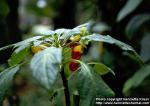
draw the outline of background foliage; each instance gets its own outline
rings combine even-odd
[[[115,93],[115,97],[149,97],[150,93],[149,91],[150,71],[150,28],[150,16],[149,12],[150,2],[149,0],[86,0],[13,0],[0,0],[0,47],[15,43],[29,37],[33,37],[36,35],[48,34],[50,29],[65,28],[72,28],[80,24],[87,22],[91,23],[91,31],[101,34],[109,35],[132,46],[136,50],[140,57],[143,61],[143,63],[133,56],[134,53],[124,52],[118,48],[120,47],[109,45],[117,41],[111,39],[106,41],[109,43],[91,43],[88,50],[86,50],[83,57],[84,61],[92,61],[92,57],[96,61],[104,64],[109,67],[115,72],[115,76],[111,73],[106,74],[102,75],[102,79],[106,82]],[[25,67],[20,70],[13,81],[12,88],[7,95],[8,95],[8,100],[5,101],[7,105],[7,101],[11,102],[13,96],[16,96],[16,100],[12,100],[19,103],[23,106],[33,106],[35,100],[40,101],[44,101],[37,103],[37,106],[45,106],[50,104],[49,100],[47,99],[48,95],[43,89],[43,88],[36,83],[35,79],[30,78],[30,71],[28,73],[24,70],[29,70]],[[10,56],[9,64],[11,67],[12,73],[8,73],[11,75],[15,74],[18,69],[19,65],[17,65],[24,56],[28,54],[30,58],[29,52],[28,43],[23,42],[23,47],[21,43],[17,45],[20,47],[14,51],[11,58],[11,52],[15,49],[11,48],[6,51],[0,51],[0,71],[2,71],[8,66],[7,60]],[[1,76],[3,76],[7,79],[8,83],[11,78],[4,75],[7,70],[6,68],[5,72],[1,72],[0,77],[0,83],[4,82]],[[87,83],[88,77],[84,79],[79,76],[75,76]],[[40,58],[47,56],[48,55],[38,54]],[[103,64],[95,65],[95,71],[100,66]],[[84,85],[78,84],[78,88],[84,88]],[[40,71],[42,75],[46,71]],[[94,92],[89,90],[91,94],[95,94]],[[81,93],[86,93],[81,89]],[[61,94],[59,94],[58,98],[61,98]],[[30,65],[34,66],[34,62]],[[34,76],[39,77],[39,74]],[[36,36],[34,39],[38,39]],[[85,67],[82,67],[84,71]],[[52,100],[52,105],[54,101]],[[94,84],[91,86],[95,86]]]

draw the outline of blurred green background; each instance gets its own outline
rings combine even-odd
[[[77,25],[82,24],[88,22],[92,25],[91,31],[106,35],[109,35],[130,45],[135,49],[140,56],[144,63],[144,65],[139,64],[139,63],[132,55],[128,57],[127,55],[118,48],[111,45],[100,43],[95,43],[90,45],[88,50],[82,58],[86,61],[90,61],[92,58],[96,61],[100,61],[113,69],[116,74],[116,76],[109,74],[102,76],[102,77],[106,82],[114,91],[116,93],[116,97],[150,97],[150,0],[0,0],[0,47],[15,43],[32,36],[48,34],[49,30],[53,30],[59,28],[72,28]],[[41,88],[37,83],[31,76],[27,68],[23,68],[21,72],[14,78],[12,89],[9,94],[8,98],[4,102],[4,106],[8,106],[8,104],[14,101],[19,103],[22,106],[50,106],[55,104],[50,98],[46,91]],[[12,49],[5,51],[1,51],[0,56],[0,72],[7,66],[7,59],[11,56]]]

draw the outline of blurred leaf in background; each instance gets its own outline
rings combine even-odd
[[[9,12],[9,8],[6,2],[4,1],[6,0],[1,0],[0,3],[0,11],[1,9],[0,14],[0,19],[1,17],[2,16],[7,16],[7,15]]]
[[[142,59],[145,63],[148,63],[150,60],[150,41],[149,43],[150,39],[150,33],[149,33],[145,34],[145,35],[141,41],[141,50],[140,54]]]
[[[128,22],[128,23],[125,30],[126,32],[127,37],[130,39],[134,36],[139,29],[141,27],[142,27],[143,24],[149,21],[150,23],[150,14],[140,14],[135,16]]]
[[[139,6],[142,1],[143,0],[128,0],[124,7],[122,8],[118,14],[117,18],[117,22],[121,21],[122,19],[126,17],[126,16],[132,12]]]
[[[136,90],[136,88],[140,86],[140,84],[141,86],[143,82],[144,84],[144,80],[148,77],[150,77],[150,65],[145,65],[147,66],[144,66],[139,70],[130,78],[127,80],[124,86],[123,91],[126,96],[129,96],[131,93],[132,92],[135,90]],[[149,83],[148,81],[147,83]]]
[[[7,91],[8,91],[12,84],[11,85],[14,75],[16,74],[20,67],[20,65],[16,65],[16,66],[11,67],[7,69],[0,73],[0,86],[1,84],[0,89],[0,105],[2,105],[2,101],[5,99],[3,97],[5,96]]]

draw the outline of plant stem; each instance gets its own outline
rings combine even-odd
[[[66,106],[70,106],[70,95],[68,86],[68,82],[65,76],[64,72],[64,68],[63,66],[61,71],[62,72],[60,72],[63,83],[64,89],[65,98]]]

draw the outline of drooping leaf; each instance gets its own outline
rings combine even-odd
[[[27,45],[22,45],[15,50],[8,61],[9,65],[12,66],[13,66],[20,63],[22,60],[23,62],[23,60],[30,52],[30,45],[29,44]]]
[[[103,35],[97,34],[94,34],[80,38],[83,40],[92,41],[96,41],[103,42],[116,45],[117,46],[122,49],[122,50],[127,51],[126,55],[131,55],[135,57],[138,62],[141,62],[138,64],[143,64],[143,63],[139,56],[136,52],[130,45],[126,44],[125,43],[111,37],[112,36],[106,35],[107,36]]]
[[[139,86],[144,80],[145,79],[149,76],[150,76],[150,65],[145,65],[147,66],[144,66],[135,73],[132,77],[128,79],[124,85],[123,89],[123,93],[127,96],[131,93],[131,90]]]
[[[0,73],[0,105],[2,105],[3,100],[6,94],[6,93],[11,85],[11,80],[12,82],[13,77],[19,69],[19,66],[21,65],[17,65],[12,67],[11,67],[7,69],[6,69]]]
[[[81,70],[79,70],[83,72],[82,73],[86,75],[90,78],[93,79],[91,71],[89,65],[88,65],[85,63],[79,60],[75,60],[80,63],[80,66]]]
[[[14,46],[15,46],[15,44],[11,44],[0,48],[0,51],[5,50]]]
[[[115,74],[110,68],[105,65],[101,63],[98,63],[94,62],[92,63],[88,63],[90,64],[94,64],[94,67],[93,67],[95,71],[101,75],[104,75],[108,73],[109,72],[111,72],[114,76]]]
[[[119,47],[123,50],[129,51],[128,50],[134,51],[132,50],[134,49],[130,46],[116,39],[115,39],[108,35],[104,36],[106,35],[95,34],[94,34],[80,38],[83,40],[95,41],[106,42],[104,43],[114,44]]]
[[[95,98],[98,97],[112,97],[114,96],[114,92],[109,88],[98,74],[96,74],[93,70],[92,71],[88,65],[80,61],[81,69],[77,74],[77,87],[80,97],[80,105],[83,106],[90,106],[94,105],[95,101]]]
[[[15,46],[16,47],[23,45],[25,45],[31,42],[39,39],[45,37],[43,36],[34,36],[36,37],[29,38],[20,42],[16,43]]]
[[[91,22],[87,22],[89,23],[85,23],[75,27],[76,28],[88,27],[87,28],[93,23]]]
[[[150,14],[140,14],[135,16],[129,21],[129,22],[126,27],[125,31],[128,38],[131,39],[136,32],[137,32],[141,25],[148,21],[150,21]]]
[[[51,89],[51,88],[55,82],[55,81],[60,70],[60,66],[62,59],[62,52],[61,48],[50,47],[46,49],[43,49],[45,50],[39,52],[35,54],[31,61],[30,66],[31,67],[33,76],[47,89]]]
[[[13,47],[17,47],[22,46],[23,48],[23,46],[28,44],[33,41],[34,41],[43,37],[44,36],[37,36],[35,37],[29,38],[20,42],[13,44],[8,45],[0,48],[0,51]]]
[[[119,11],[117,18],[117,22],[121,21],[124,17],[125,19],[125,17],[136,9],[142,1],[143,0],[128,0],[124,7]]]
[[[123,55],[128,56],[130,59],[135,60],[133,61],[141,66],[145,65],[144,64],[140,56],[134,51],[126,51],[128,52],[124,52]]]

